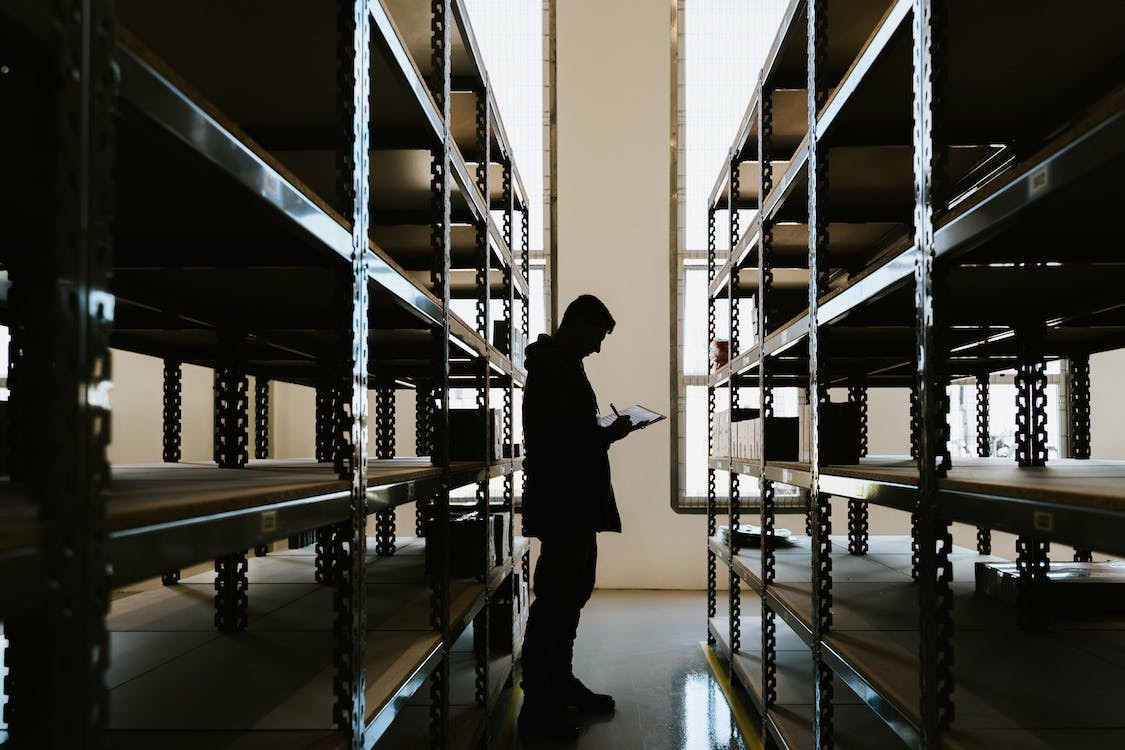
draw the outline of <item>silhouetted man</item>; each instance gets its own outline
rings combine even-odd
[[[542,540],[534,577],[534,600],[530,610],[522,658],[525,699],[519,723],[526,730],[564,740],[576,738],[579,732],[566,712],[569,707],[585,712],[611,713],[615,705],[611,696],[592,693],[572,672],[573,649],[581,610],[594,589],[597,553],[596,534],[602,531],[621,532],[621,523],[611,483],[608,447],[632,431],[629,417],[620,417],[607,427],[599,426],[597,401],[581,362],[586,356],[599,352],[605,336],[615,328],[615,321],[602,301],[591,295],[581,295],[568,306],[554,336],[543,335],[526,349],[527,380],[524,392],[523,411],[526,486],[523,502],[524,533]]]

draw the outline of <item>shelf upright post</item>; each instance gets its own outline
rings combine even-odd
[[[948,468],[948,424],[943,365],[946,354],[940,344],[940,326],[934,308],[949,302],[940,296],[935,277],[934,211],[944,187],[946,147],[944,102],[947,42],[946,4],[940,0],[913,0],[914,216],[915,258],[915,379],[921,428],[918,432],[919,487],[916,504],[920,650],[921,746],[927,750],[934,750],[940,745],[942,733],[954,719],[953,645],[951,539],[948,520],[938,516],[938,479]]]
[[[1070,452],[1072,458],[1087,460],[1091,458],[1091,414],[1090,391],[1090,368],[1089,355],[1085,353],[1068,358],[1067,371],[1064,375],[1068,380],[1068,417],[1070,424]],[[1092,549],[1075,547],[1073,560],[1077,562],[1092,562]]]
[[[375,458],[381,460],[393,459],[396,453],[395,442],[395,390],[392,382],[381,384],[376,387],[375,430]],[[376,513],[376,554],[382,556],[392,556],[396,550],[396,510],[392,507]]]
[[[478,559],[483,558],[481,580],[486,584],[485,605],[474,621],[475,700],[478,706],[486,707],[489,693],[489,612],[492,593],[487,586],[488,574],[492,564],[489,554],[491,526],[489,469],[493,463],[490,451],[493,444],[493,426],[490,416],[491,374],[491,254],[489,244],[490,199],[489,168],[491,159],[490,114],[488,103],[488,81],[486,75],[475,93],[475,133],[477,156],[475,175],[476,186],[484,199],[484,210],[476,225],[477,259],[475,278],[476,292],[476,330],[485,343],[485,354],[480,361],[480,380],[476,395],[477,408],[483,416],[483,441],[486,470],[484,479],[476,484],[477,511],[485,530]],[[486,723],[482,742],[487,746],[489,731]]]
[[[270,400],[271,384],[268,379],[258,376],[255,379],[255,460],[266,460],[270,458]]]
[[[334,563],[333,622],[333,718],[336,728],[348,736],[351,750],[365,749],[366,615],[368,384],[369,360],[369,307],[368,254],[370,211],[370,16],[366,0],[338,4],[337,94],[338,124],[342,135],[337,151],[337,179],[352,226],[348,315],[349,333],[339,366],[346,375],[339,383],[334,465],[340,477],[351,481],[350,515],[338,528]]]
[[[710,545],[709,540],[717,535],[717,483],[716,472],[708,460],[707,477],[707,611],[708,622],[717,615],[717,563],[715,554]],[[716,249],[716,210],[714,206],[709,206],[707,216],[708,290],[717,272]],[[707,388],[708,408],[708,457],[715,456],[718,446],[715,437],[716,389],[709,379]],[[717,332],[716,307],[713,294],[709,291],[707,307],[708,323],[708,346],[716,340]],[[706,626],[708,645],[715,645],[715,638],[709,626]]]
[[[761,604],[762,625],[761,630],[763,704],[762,726],[768,726],[768,714],[776,702],[777,671],[776,656],[776,613],[768,602],[768,593],[775,580],[776,559],[773,546],[768,542],[775,529],[776,497],[774,483],[766,477],[766,457],[767,424],[774,414],[773,401],[772,363],[760,346],[758,388],[760,401],[758,442],[761,447],[759,472],[761,544],[760,575],[762,589]],[[773,277],[773,221],[764,212],[766,199],[773,188],[773,140],[772,135],[773,89],[760,78],[757,83],[759,124],[758,131],[759,184],[758,217],[760,224],[760,242],[757,260],[758,290],[757,304],[758,344],[764,343],[770,327],[774,322],[770,309]]]
[[[331,364],[320,363],[322,368],[315,386],[315,426],[314,458],[319,463],[333,462],[334,454],[333,442],[337,432],[335,421],[338,408],[338,378],[332,378],[327,373],[331,372]],[[332,583],[335,569],[334,555],[336,540],[336,530],[334,526],[325,526],[309,532],[302,532],[289,538],[289,548],[301,548],[315,543],[315,581],[321,584],[328,585]]]
[[[249,382],[246,373],[243,335],[239,329],[223,328],[219,330],[219,360],[214,371],[214,460],[221,469],[244,469],[248,460],[248,400]],[[214,625],[219,632],[240,632],[248,625],[248,587],[246,550],[236,550],[215,560]]]
[[[512,265],[505,265],[503,271],[504,295],[503,318],[507,323],[507,339],[504,345],[514,370],[516,358],[515,343],[515,286],[513,282],[515,255],[512,251]],[[513,227],[514,199],[511,158],[504,162],[502,171],[503,229],[504,240],[510,250],[514,247]],[[505,381],[503,412],[503,444],[507,447],[509,459],[515,460],[514,401],[515,379],[513,371]],[[506,556],[514,554],[514,529],[511,522],[514,509],[514,476],[511,471],[504,475],[504,507],[509,519]]]
[[[1047,461],[1046,366],[1039,350],[1040,331],[1017,330],[1019,355],[1015,380],[1016,388],[1016,424],[1015,449],[1017,461],[1020,467],[1044,467]]]
[[[921,432],[923,428],[917,378],[910,385],[909,396],[909,405],[910,455],[913,460],[918,461],[920,457]],[[919,579],[920,550],[919,527],[919,520],[916,508],[911,513],[910,518],[911,526],[910,530],[911,542],[911,577],[916,583]]]
[[[416,383],[415,398],[415,456],[428,456],[433,457],[433,397],[433,389],[428,381],[420,381]],[[415,504],[415,533],[418,538],[426,538],[426,516],[428,505],[428,497],[418,497]]]
[[[510,154],[503,164],[502,176],[503,232],[504,241],[512,253],[512,263],[503,265],[503,277],[504,291],[502,316],[507,323],[506,330],[507,340],[504,345],[513,366],[516,359],[514,330],[515,288],[513,281],[515,256],[513,250],[513,211],[512,158]],[[503,444],[507,449],[509,459],[515,460],[514,443],[514,373],[509,373],[504,384],[503,401]],[[514,532],[513,523],[514,501],[514,474],[510,470],[503,476],[503,511],[508,522],[502,557],[506,560],[514,557]],[[509,584],[513,593],[503,627],[514,627],[517,590]],[[515,668],[515,649],[513,646],[511,667],[508,680],[510,685],[514,680]]]
[[[52,160],[44,168],[42,183],[51,211],[46,225],[10,263],[14,362],[10,384],[13,433],[23,445],[15,449],[12,480],[23,482],[43,524],[42,552],[45,596],[41,609],[4,621],[7,649],[6,707],[10,744],[47,749],[103,747],[109,706],[106,678],[109,647],[105,618],[111,593],[106,505],[109,498],[110,468],[105,451],[109,441],[111,364],[108,340],[114,317],[114,298],[108,288],[112,265],[113,179],[115,136],[113,114],[117,92],[113,3],[108,0],[63,1],[54,4],[51,47],[52,114],[49,133]]]
[[[809,161],[808,167],[809,305],[809,393],[811,404],[810,437],[810,505],[813,536],[812,543],[812,561],[813,632],[812,655],[814,670],[814,747],[820,750],[829,750],[834,746],[833,671],[825,661],[824,639],[831,629],[833,621],[831,514],[830,495],[819,490],[820,468],[819,442],[821,409],[829,400],[825,330],[821,330],[818,312],[820,297],[829,291],[828,147],[817,127],[817,115],[826,101],[828,90],[824,72],[827,48],[827,0],[809,0],[807,7],[807,36],[808,52],[807,91]],[[858,529],[855,552],[866,551],[866,526]],[[852,528],[849,524],[849,544],[852,540]]]
[[[182,415],[182,366],[179,361],[164,359],[163,364],[163,459],[164,463],[178,463],[182,457],[182,441],[181,437]],[[181,578],[181,570],[169,570],[161,575],[162,585],[168,586],[178,584]]]
[[[733,251],[740,235],[740,217],[738,207],[740,199],[740,165],[737,153],[732,151],[729,155],[729,179],[728,202],[729,233],[728,256],[733,258]],[[741,597],[740,580],[732,565],[729,570],[729,609],[730,613],[729,636],[731,649],[730,676],[734,679],[734,654],[741,649]],[[728,285],[728,295],[730,322],[730,351],[732,356],[739,351],[740,317],[738,298],[740,283],[740,274],[736,264],[731,263]],[[741,504],[738,473],[732,470],[729,474],[729,503],[728,518],[730,526],[730,550],[732,559],[739,553],[736,531],[740,522]],[[733,368],[728,382],[729,406],[732,419],[739,404],[739,392]]]
[[[1019,467],[1045,467],[1047,458],[1046,370],[1040,349],[1040,330],[1016,329],[1018,356],[1016,378],[1016,423],[1015,452]],[[1047,627],[1048,615],[1043,595],[1050,566],[1048,540],[1021,534],[1016,542],[1018,579],[1017,584],[1017,607],[1019,624],[1026,629],[1041,629]]]
[[[848,499],[848,549],[850,554],[860,556],[867,554],[869,547],[869,512],[867,503],[861,500]],[[868,456],[868,391],[863,375],[860,373],[854,376],[848,392],[848,401],[856,406],[859,414],[860,436],[859,456],[864,457]]]
[[[269,415],[270,403],[270,380],[256,375],[254,387],[254,452],[256,460],[265,460],[270,458],[270,445],[269,441],[270,423]],[[260,544],[255,547],[255,556],[268,556],[269,544]]]
[[[431,170],[431,199],[432,207],[431,244],[433,255],[431,274],[432,286],[440,291],[443,313],[441,326],[434,330],[434,385],[437,408],[432,421],[433,437],[433,458],[442,470],[441,481],[432,506],[434,522],[430,525],[427,542],[431,564],[431,626],[442,634],[441,657],[430,678],[430,720],[431,746],[437,750],[443,750],[449,746],[451,624],[450,615],[449,516],[449,391],[450,383],[449,360],[451,179],[450,175],[451,123],[451,35],[453,20],[450,0],[431,0],[431,64],[433,75],[431,88],[442,114],[443,130],[441,143],[432,151]]]
[[[182,440],[181,436],[182,416],[182,366],[180,362],[166,358],[163,362],[163,462],[168,463],[178,463],[182,457]]]
[[[345,390],[338,363],[327,363],[315,390],[315,458],[318,463],[335,463],[340,433],[346,416],[344,404]],[[333,585],[343,542],[341,534],[345,533],[338,524],[317,528],[313,534],[315,545],[314,575],[316,582],[325,585]],[[343,323],[350,318],[351,301],[339,308]],[[308,540],[301,538],[299,546],[307,546]]]
[[[219,329],[219,361],[214,371],[214,459],[220,468],[242,469],[248,461],[248,435],[249,382],[246,372],[242,333],[231,329]]]
[[[988,457],[991,453],[989,407],[989,373],[985,371],[977,375],[976,382],[976,448],[978,457]],[[982,555],[991,555],[991,531],[987,526],[977,525],[977,552]]]
[[[528,282],[530,291],[530,270],[529,209],[525,204],[521,209],[521,253],[520,262],[524,277]],[[530,298],[525,298],[521,307],[521,327],[525,341],[530,342],[530,333],[529,312]],[[521,471],[521,499],[526,487],[526,474]],[[529,565],[530,556],[524,558],[525,565]]]

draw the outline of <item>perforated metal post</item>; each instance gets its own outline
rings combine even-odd
[[[1050,546],[1048,541],[1020,535],[1016,540],[1017,564],[1017,616],[1020,627],[1031,630],[1045,629],[1049,623],[1049,613],[1047,599],[1047,576],[1050,570],[1049,552]]]
[[[440,291],[443,313],[443,325],[434,331],[434,385],[437,407],[433,422],[433,461],[442,468],[441,487],[435,495],[432,510],[434,521],[428,528],[427,548],[433,545],[430,601],[431,625],[442,636],[442,657],[430,676],[430,717],[431,747],[445,749],[449,742],[450,690],[449,649],[451,645],[449,541],[449,439],[448,420],[449,398],[449,346],[451,185],[450,171],[451,125],[451,36],[453,21],[450,0],[431,0],[431,90],[442,113],[444,126],[442,145],[431,154],[431,245],[433,256],[431,280],[434,289]]]
[[[991,445],[989,411],[989,374],[985,372],[978,375],[976,381],[976,441],[978,457],[988,457],[991,453]],[[987,526],[977,525],[977,552],[982,555],[991,555],[991,531]]]
[[[182,367],[178,361],[165,359],[163,363],[163,461],[169,463],[179,462],[182,457],[182,439],[181,435],[182,415]]]
[[[337,383],[332,378],[326,378],[317,384],[315,391],[315,458],[317,462],[325,463],[333,461],[334,451],[333,443],[336,432],[335,420],[337,396],[336,387]]]
[[[255,379],[255,458],[259,460],[265,460],[270,458],[270,380],[259,377]]]
[[[318,583],[324,585],[330,585],[336,582],[335,576],[339,566],[337,560],[342,551],[342,540],[339,538],[343,530],[337,525],[331,525],[316,529],[314,536],[315,543],[314,554],[314,580]]]
[[[773,261],[773,222],[763,211],[766,197],[773,188],[773,171],[772,122],[773,104],[772,91],[765,89],[760,91],[759,136],[760,185],[758,207],[761,224],[761,239],[758,263],[759,290],[757,308],[758,340],[762,341],[776,322],[772,313]],[[774,483],[765,477],[765,462],[763,458],[759,475],[760,501],[760,520],[762,543],[760,574],[763,592],[767,594],[775,579],[775,557],[773,547],[769,542],[775,530],[776,494]],[[776,659],[776,613],[763,594],[761,603],[762,623],[761,643],[762,655],[763,719],[775,703],[777,694]],[[774,414],[772,362],[763,355],[759,366],[760,420],[760,438],[763,448],[767,438],[767,424]]]
[[[848,499],[848,550],[851,555],[865,555],[869,550],[869,510],[866,502],[858,499]],[[868,390],[859,377],[849,386],[848,397],[849,402],[857,406],[860,419],[860,457],[867,456],[868,410]]]
[[[1090,390],[1090,370],[1089,355],[1083,354],[1071,357],[1068,364],[1069,392],[1070,450],[1072,458],[1083,460],[1091,458],[1091,413]],[[1076,546],[1073,558],[1074,562],[1092,562],[1092,549]]]
[[[114,316],[114,299],[108,290],[112,257],[114,117],[117,80],[113,4],[107,0],[60,0],[43,12],[51,14],[49,66],[51,118],[43,127],[51,158],[33,179],[52,209],[50,219],[24,248],[13,247],[5,259],[10,276],[9,317],[19,354],[10,382],[12,438],[23,444],[13,453],[13,479],[23,480],[42,526],[43,603],[36,613],[5,619],[8,703],[5,709],[10,745],[48,749],[104,747],[109,700],[105,679],[110,648],[104,622],[110,595],[108,535],[106,517],[110,472],[105,450],[109,441],[111,364],[108,340]],[[22,176],[5,169],[5,179],[20,180]]]
[[[730,565],[728,577],[730,619],[729,624],[729,638],[732,654],[741,650],[741,592],[740,579]],[[740,200],[740,165],[737,156],[732,154],[730,165],[729,206],[729,248],[735,247],[741,233],[738,207]],[[732,355],[740,350],[740,306],[738,298],[740,279],[739,269],[732,263],[729,276],[728,294],[730,317],[730,351]],[[730,531],[730,549],[732,558],[738,554],[737,531],[741,515],[740,478],[738,472],[730,471],[729,476],[729,486],[728,515]],[[733,372],[728,382],[730,413],[732,417],[739,406],[739,388]],[[733,657],[730,666],[733,679]]]
[[[395,458],[395,391],[393,385],[380,385],[376,390],[375,427],[375,459],[387,460]],[[396,552],[396,515],[393,507],[376,513],[376,555],[389,556]]]
[[[717,535],[717,482],[716,473],[709,461],[707,472],[707,535],[709,540]],[[707,543],[707,612],[708,622],[717,615],[717,563],[715,553]],[[713,282],[716,275],[716,255],[717,245],[715,208],[709,208],[707,213],[708,221],[707,249],[708,255],[708,283]],[[709,380],[707,389],[708,403],[708,457],[717,455],[719,447],[715,438],[715,418],[717,402],[716,389]],[[708,345],[716,340],[717,332],[716,307],[713,295],[708,292]],[[715,639],[710,627],[706,628],[708,643],[714,645]]]
[[[336,589],[333,593],[333,721],[347,735],[351,750],[365,750],[366,702],[366,625],[367,481],[369,326],[368,256],[370,209],[370,16],[368,2],[356,0],[338,5],[337,102],[342,137],[337,153],[337,182],[351,220],[351,254],[350,301],[345,307],[350,336],[340,358],[343,375],[338,381],[339,392],[334,410],[335,432],[333,464],[340,478],[351,481],[350,518],[337,529],[338,549],[334,560]]]
[[[476,93],[476,148],[478,152],[478,161],[476,169],[476,185],[486,203],[484,214],[476,223],[477,256],[475,277],[476,295],[476,331],[486,342],[490,340],[491,262],[488,225],[489,212],[487,206],[490,196],[488,173],[490,160],[489,113],[486,90],[483,86]],[[491,592],[486,588],[486,602],[474,625],[475,698],[478,706],[486,706],[489,689],[488,629]],[[491,566],[488,553],[490,534],[490,496],[489,482],[485,480],[476,483],[476,511],[487,529],[477,554],[483,559],[480,580],[485,582]],[[485,416],[483,442],[485,447],[493,445],[492,434],[493,425],[489,416],[491,371],[488,356],[478,359],[480,381],[476,390],[476,407]],[[487,744],[487,725],[483,742]],[[489,454],[486,447],[485,456],[487,461]]]
[[[243,469],[248,461],[248,399],[249,385],[242,348],[243,340],[241,335],[229,330],[221,330],[220,335],[220,360],[214,371],[214,458],[219,467],[229,469]],[[246,629],[248,618],[248,585],[246,552],[243,550],[215,559],[215,606],[214,625],[221,632],[237,632]]]
[[[418,383],[416,387],[416,410],[415,414],[416,446],[415,451],[417,456],[433,456],[433,392],[431,387],[424,383]],[[419,497],[416,501],[415,533],[418,538],[424,538],[426,534],[426,517],[429,498]]]
[[[216,559],[214,567],[215,575],[214,587],[216,592],[214,601],[215,605],[214,624],[216,629],[221,632],[239,632],[246,629],[248,622],[248,563],[245,550]]]
[[[833,622],[831,497],[820,490],[820,444],[821,410],[829,401],[828,385],[830,381],[827,352],[828,327],[819,323],[819,299],[829,291],[829,280],[828,149],[820,140],[816,116],[826,101],[828,90],[825,73],[827,42],[827,0],[809,0],[807,11],[809,160],[808,208],[809,212],[809,315],[811,323],[809,334],[809,393],[812,403],[810,439],[811,498],[810,515],[812,530],[813,637],[814,699],[813,746],[819,750],[834,748],[834,679],[832,670],[825,660],[823,641],[831,630]],[[865,552],[867,544],[866,523],[849,523],[849,546],[853,554]],[[860,386],[849,390],[849,398],[866,406],[866,393]],[[865,520],[865,506],[857,512],[849,505],[849,519]]]
[[[1017,462],[1020,467],[1045,466],[1047,461],[1046,364],[1037,350],[1038,332],[1021,332],[1017,334],[1020,352],[1015,380],[1016,388],[1016,423],[1015,450]]]
[[[248,460],[248,415],[249,403],[248,399],[249,385],[242,348],[243,340],[240,334],[225,330],[220,332],[221,359],[214,371],[214,461],[222,468],[244,468]]]
[[[938,478],[948,469],[948,409],[943,363],[947,354],[939,337],[943,326],[938,309],[948,302],[935,270],[934,215],[944,198],[947,149],[945,99],[947,22],[944,3],[933,0],[913,0],[914,173],[915,291],[916,346],[914,359],[917,390],[919,491],[915,511],[920,644],[919,665],[921,716],[921,747],[934,750],[940,746],[942,733],[953,721],[953,647],[951,539],[948,520],[937,514]]]
[[[343,379],[337,366],[329,365],[316,388],[315,435],[316,460],[321,463],[332,463],[335,467],[338,457],[343,454],[342,431],[351,427],[345,404],[347,381]],[[340,566],[339,558],[344,552],[344,540],[350,533],[338,524],[317,529],[314,533],[315,547],[314,576],[317,583],[328,585],[336,583],[336,572]],[[341,350],[341,357],[349,353],[345,350]]]
[[[167,463],[176,463],[182,459],[182,439],[181,435],[182,417],[182,367],[180,362],[166,359],[163,362],[163,461]],[[181,578],[181,570],[165,571],[161,576],[162,584],[168,586],[177,584]]]

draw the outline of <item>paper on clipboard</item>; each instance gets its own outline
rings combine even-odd
[[[598,421],[599,425],[603,427],[607,427],[615,421],[619,416],[627,416],[632,420],[633,429],[639,429],[667,418],[665,416],[639,405],[634,405],[624,409],[620,409],[617,414],[612,413],[602,417]]]

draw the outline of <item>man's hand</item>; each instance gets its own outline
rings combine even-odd
[[[620,415],[606,428],[608,438],[611,443],[626,437],[633,429],[632,419],[628,416]]]

